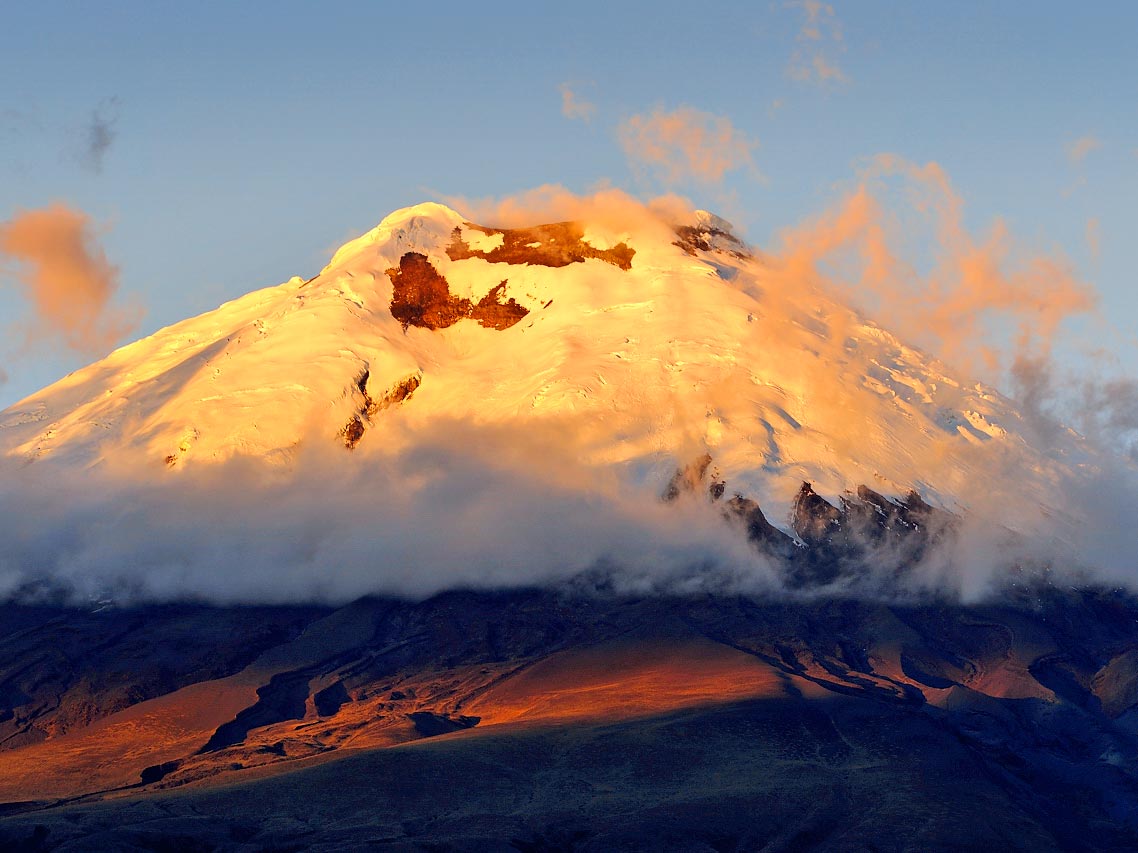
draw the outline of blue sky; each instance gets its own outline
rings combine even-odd
[[[1138,266],[1138,3],[835,3],[811,13],[803,4],[747,3],[401,4],[373,3],[41,3],[7,4],[0,42],[0,220],[59,201],[90,215],[107,258],[120,270],[116,302],[142,314],[133,338],[257,288],[317,272],[337,245],[369,228],[393,209],[444,195],[499,196],[551,182],[584,193],[603,181],[642,196],[677,190],[701,206],[725,211],[757,246],[831,204],[873,156],[890,151],[918,164],[937,162],[966,204],[966,223],[979,231],[1000,216],[1025,245],[1069,256],[1080,276],[1095,285],[1118,336],[1105,338],[1131,372],[1138,372],[1138,297],[1133,270]],[[673,181],[625,154],[617,129],[636,117],[685,107],[724,119],[749,146],[751,163],[721,176],[673,175]],[[0,264],[0,406],[5,406],[101,354],[68,349],[62,338],[22,333],[32,310],[10,264]],[[564,85],[591,108],[588,121],[563,114]]]

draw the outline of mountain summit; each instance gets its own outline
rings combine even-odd
[[[1062,488],[1094,455],[1070,432],[1034,441],[1030,421],[994,390],[964,379],[861,316],[787,259],[761,256],[712,215],[615,217],[508,228],[478,226],[449,208],[429,203],[399,211],[340,249],[320,275],[255,292],[115,352],[0,414],[0,517],[11,526],[0,559],[0,847],[7,849],[309,849],[568,850],[1135,849],[1138,822],[1138,600],[1123,589],[1057,584],[1045,573],[1012,572],[974,598],[990,533],[1038,544],[1088,501]]]
[[[997,391],[959,376],[871,322],[805,277],[796,279],[744,245],[724,220],[701,211],[678,223],[645,215],[632,222],[563,222],[508,229],[478,226],[444,205],[426,203],[393,212],[371,231],[341,247],[319,275],[259,290],[124,347],[0,413],[0,453],[7,458],[88,467],[126,462],[160,476],[248,455],[284,466],[304,447],[338,445],[346,466],[359,451],[394,452],[411,436],[447,422],[572,437],[573,464],[661,492],[674,471],[707,453],[726,489],[758,500],[784,528],[804,481],[831,500],[863,485],[892,497],[915,491],[931,505],[958,512],[982,497],[1006,494],[1011,471],[1016,500],[1034,508],[1052,504],[1054,485],[1084,452],[1070,433],[1048,447],[1034,447],[1020,413]]]

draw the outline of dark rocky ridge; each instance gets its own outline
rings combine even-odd
[[[797,540],[771,524],[756,501],[736,493],[723,505],[724,516],[741,526],[752,545],[782,568],[785,582],[793,588],[807,588],[869,575],[871,562],[880,576],[883,568],[899,577],[917,565],[935,546],[956,533],[957,517],[929,505],[914,491],[894,501],[862,485],[840,499],[840,506],[832,505],[814,492],[810,483],[803,483],[794,502],[790,522]],[[727,490],[727,483],[712,470],[712,456],[706,453],[675,473],[661,497],[667,502],[676,501],[682,494],[706,494],[710,501],[719,502]]]
[[[422,382],[422,373],[414,373],[397,382],[377,399],[373,398],[367,388],[370,377],[370,369],[366,368],[353,382],[358,391],[362,402],[358,411],[339,432],[347,449],[354,449],[363,437],[367,427],[372,423],[373,418],[381,412],[401,404],[410,399]]]
[[[680,225],[674,229],[678,239],[673,243],[688,255],[695,256],[697,252],[724,251],[739,260],[752,257],[745,244],[728,231],[708,225],[700,226]]]

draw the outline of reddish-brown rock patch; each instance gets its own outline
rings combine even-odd
[[[454,229],[452,242],[447,250],[448,257],[454,260],[481,258],[493,263],[530,264],[557,268],[594,258],[608,262],[624,270],[630,269],[635,250],[622,242],[609,249],[597,249],[584,240],[584,228],[577,222],[562,222],[517,229],[493,229],[467,223],[466,227],[490,236],[502,234],[502,243],[489,251],[474,250],[463,240],[461,227]]]
[[[409,325],[435,330],[448,327],[463,319],[474,319],[484,327],[504,330],[514,325],[530,312],[512,298],[502,301],[507,281],[503,280],[476,304],[465,298],[457,297],[451,294],[448,281],[434,267],[425,255],[409,251],[401,257],[399,267],[386,270],[393,284],[393,294],[390,309],[393,317],[401,322],[406,330]]]

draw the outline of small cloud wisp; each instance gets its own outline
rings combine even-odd
[[[45,208],[22,211],[6,222],[0,222],[0,263],[8,262],[0,271],[7,273],[21,285],[34,310],[35,320],[29,332],[30,339],[47,335],[60,336],[69,348],[91,355],[107,349],[135,327],[137,320],[128,313],[112,309],[109,304],[118,287],[118,268],[111,264],[97,242],[89,217],[82,211],[57,203]]]
[[[787,8],[800,9],[805,16],[796,37],[797,47],[792,55],[786,71],[789,77],[795,81],[820,85],[842,84],[848,82],[848,78],[834,58],[834,52],[842,50],[844,38],[842,28],[832,5],[818,0],[791,0],[785,4]]]
[[[562,101],[561,110],[564,117],[571,120],[580,120],[589,124],[596,112],[596,106],[576,93],[570,83],[566,82],[559,86]]]
[[[633,115],[620,124],[617,131],[620,144],[633,167],[650,170],[666,186],[690,183],[705,185],[720,185],[727,173],[742,169],[758,175],[752,155],[759,143],[736,127],[729,118],[701,111],[688,106],[681,106],[668,112],[658,107],[649,113]]]

